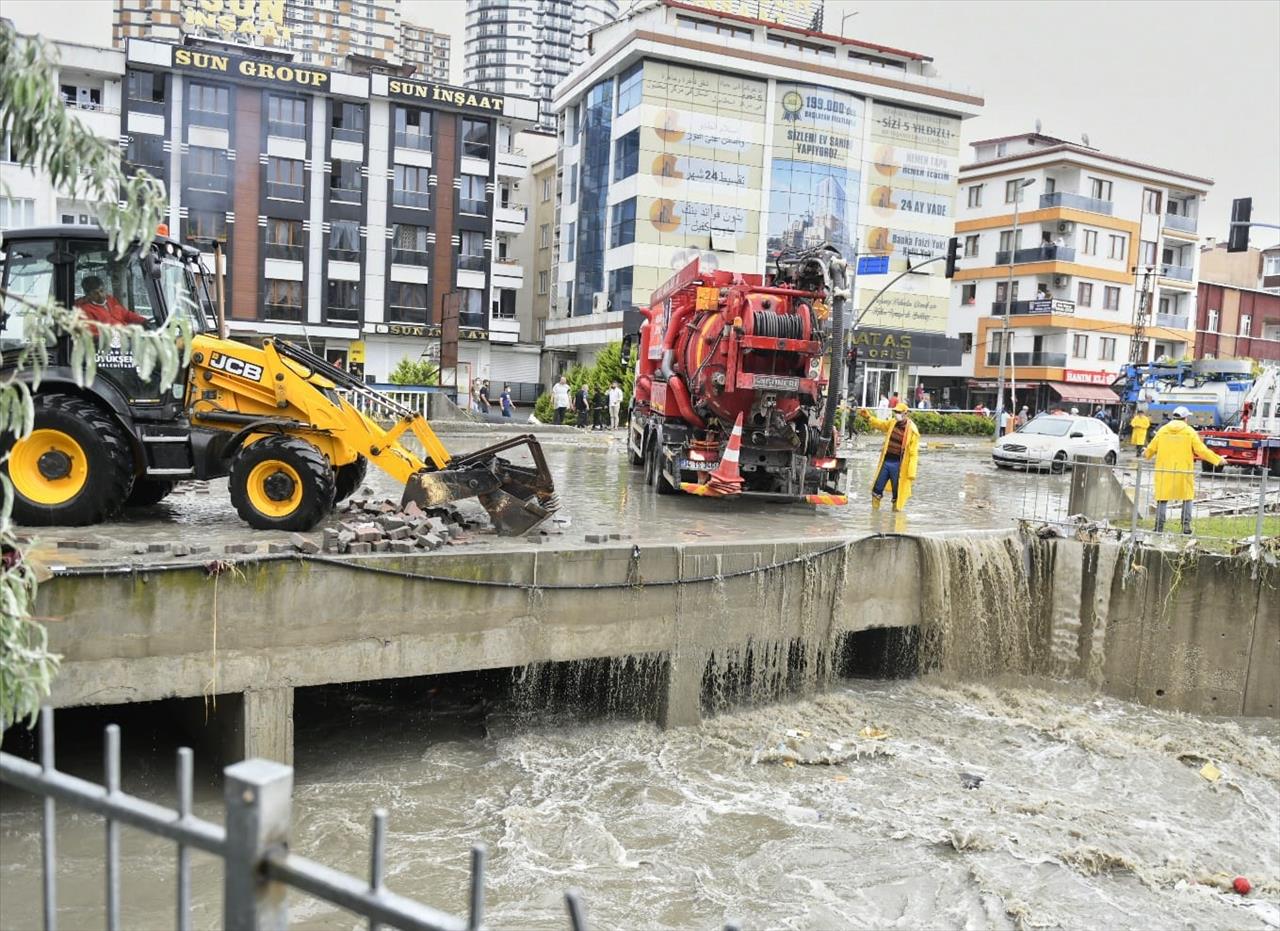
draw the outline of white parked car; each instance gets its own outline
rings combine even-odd
[[[1047,468],[1057,472],[1069,467],[1075,457],[1086,456],[1102,458],[1108,465],[1117,462],[1120,445],[1119,438],[1107,425],[1094,417],[1043,414],[1036,417],[1012,434],[1004,437],[996,443],[992,454],[995,465],[1001,468],[1023,467],[1040,469]]]

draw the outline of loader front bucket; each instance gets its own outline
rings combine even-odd
[[[499,534],[509,536],[520,536],[539,526],[557,510],[559,505],[552,478],[540,445],[533,435],[526,434],[515,437],[467,455],[452,459],[444,469],[420,471],[409,480],[402,499],[402,508],[412,501],[422,508],[437,506],[463,498],[476,497],[486,510]],[[526,445],[534,462],[532,467],[514,464],[497,454]]]

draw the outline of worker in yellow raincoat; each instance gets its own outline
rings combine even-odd
[[[1145,412],[1140,410],[1136,412],[1130,421],[1131,437],[1131,442],[1135,449],[1135,454],[1141,454],[1147,442],[1148,433],[1151,423],[1150,419]]]
[[[1195,490],[1194,461],[1200,459],[1216,466],[1226,461],[1202,442],[1194,428],[1185,421],[1190,413],[1186,407],[1180,406],[1172,412],[1173,419],[1158,430],[1146,448],[1143,456],[1155,459],[1155,496],[1157,507],[1155,532],[1163,532],[1166,516],[1167,502],[1182,501],[1181,520],[1183,534],[1191,534],[1191,516]]]
[[[894,509],[899,511],[903,510],[912,492],[912,485],[916,477],[918,459],[919,429],[909,417],[907,404],[899,400],[893,410],[893,417],[886,419],[878,418],[864,408],[862,412],[874,429],[886,434],[872,489],[872,507],[879,507],[887,485],[892,485]]]

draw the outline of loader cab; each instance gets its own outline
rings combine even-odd
[[[209,331],[209,300],[200,272],[198,252],[166,238],[132,248],[124,257],[116,257],[103,231],[78,226],[7,231],[0,247],[0,284],[6,297],[0,309],[0,348],[6,361],[35,338],[45,340],[49,353],[48,377],[70,377],[71,340],[53,332],[36,330],[32,304],[56,303],[90,318],[138,324],[149,329],[160,328],[171,316],[184,316],[196,333]],[[183,383],[161,392],[156,375],[144,380],[138,375],[132,354],[116,346],[102,348],[97,354],[97,378],[109,382],[126,400],[136,419],[173,419],[183,404]]]

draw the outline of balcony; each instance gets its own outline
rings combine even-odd
[[[268,119],[268,135],[284,138],[304,139],[306,132],[306,124],[301,122]]]
[[[1161,313],[1155,314],[1155,322],[1157,326],[1181,330],[1185,330],[1189,328],[1189,315],[1184,315]]]
[[[1165,228],[1191,233],[1197,232],[1197,217],[1174,214],[1166,214],[1164,220]]]
[[[263,306],[263,316],[265,320],[283,322],[300,322],[303,318],[303,309],[301,305],[289,304],[281,304],[266,302]]]
[[[189,191],[199,191],[226,194],[229,190],[229,180],[226,174],[211,174],[192,171],[185,176],[186,186]]]
[[[334,127],[332,131],[332,140],[349,142],[359,144],[363,144],[364,140],[364,130],[357,128]]]
[[[1051,244],[1044,244],[1036,247],[1018,249],[1014,254],[1014,263],[1019,264],[1046,261],[1074,261],[1077,252],[1073,247],[1059,246]],[[996,266],[1009,264],[1010,254],[1008,250],[1004,250],[996,252],[995,261]]]
[[[331,202],[335,203],[359,205],[362,201],[363,192],[361,188],[353,188],[347,187],[331,186],[329,190]]]
[[[271,199],[296,202],[302,202],[304,198],[304,188],[302,184],[296,184],[276,182],[266,182],[267,198]]]
[[[520,150],[514,149],[509,151],[499,152],[496,159],[496,172],[499,177],[518,179],[523,177],[528,173],[530,166],[530,158]]]
[[[395,134],[395,145],[400,147],[425,151],[432,151],[431,134],[427,132],[397,130]]]
[[[486,329],[487,319],[485,313],[471,312],[459,312],[458,322],[460,328]]]
[[[1010,315],[1074,314],[1075,306],[1075,301],[1055,299],[1014,301]],[[1004,316],[1006,312],[1006,302],[998,301],[992,303],[992,316]]]
[[[395,190],[393,194],[393,205],[421,209],[430,209],[430,192]]]
[[[487,210],[487,201],[484,199],[479,199],[459,197],[459,211],[463,214],[482,216],[486,214]]]
[[[459,253],[456,260],[458,270],[476,271],[483,272],[487,264],[486,258],[483,254],[475,255],[477,254]]]
[[[1160,267],[1160,276],[1188,282],[1193,280],[1194,268],[1168,264],[1162,264]]]
[[[527,210],[523,207],[500,207],[496,208],[494,212],[495,228],[496,232],[519,233],[524,231],[527,219]]]
[[[1056,207],[1063,207],[1107,215],[1113,215],[1113,205],[1111,201],[1102,200],[1067,192],[1056,192],[1041,195],[1039,201],[1040,210]]]
[[[392,263],[426,267],[429,263],[429,251],[421,250],[402,248],[392,248]]]
[[[265,245],[265,257],[293,261],[301,261],[304,257],[304,246],[300,244],[283,243],[267,241]]]
[[[523,288],[524,282],[524,268],[518,261],[508,258],[494,258],[491,269],[492,284],[496,287],[515,289]]]
[[[1010,362],[1015,366],[1026,367],[1066,367],[1066,353],[1035,352],[1025,353],[1015,352],[1006,356],[1006,365]],[[997,351],[988,353],[986,364],[990,366],[999,366],[1001,353]]]

